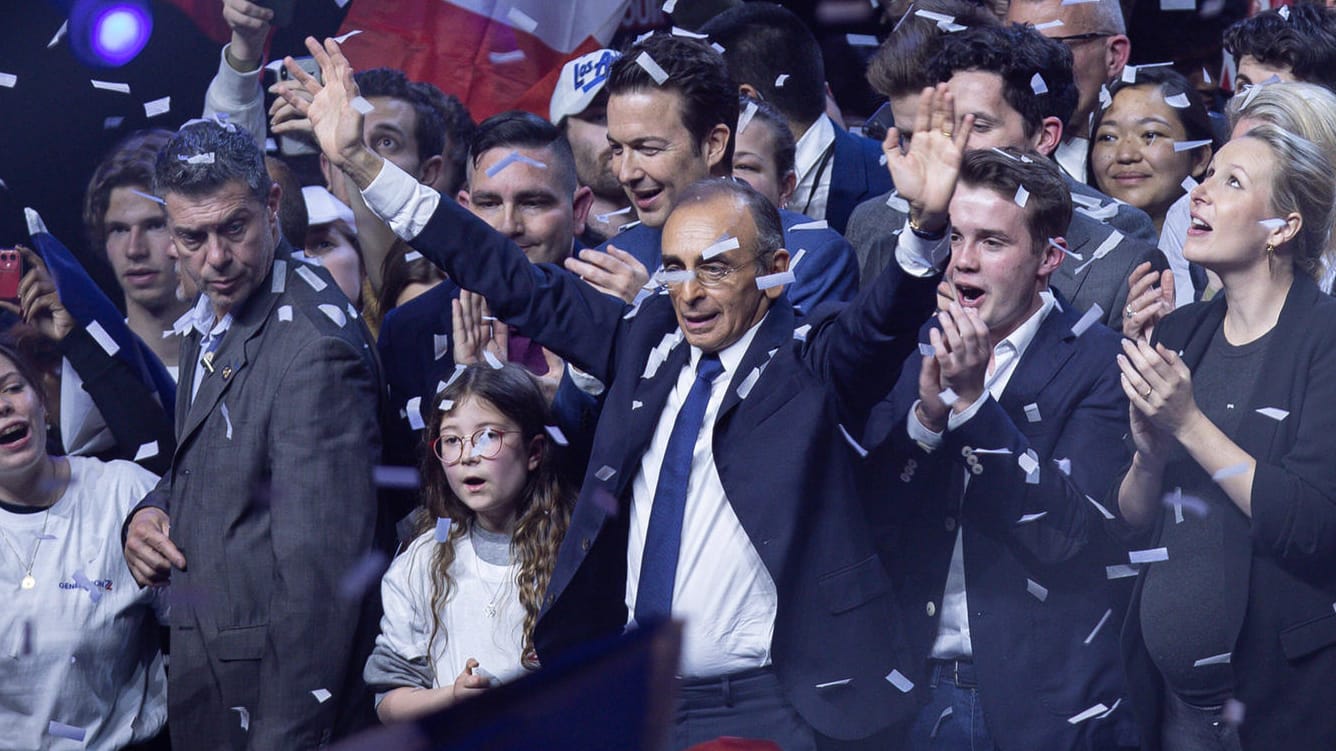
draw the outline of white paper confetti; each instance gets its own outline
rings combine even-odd
[[[725,52],[725,48],[717,42],[712,42],[710,46],[720,55],[723,55]]]
[[[806,342],[807,336],[811,328],[811,324],[804,324],[796,328],[795,327],[793,338],[802,342]]]
[[[233,427],[230,418],[229,410],[225,402],[220,404],[220,412],[225,422],[225,434],[227,439],[230,440],[233,438]]]
[[[616,474],[616,470],[604,464],[594,475],[597,479],[603,482],[607,481]]]
[[[938,393],[939,399],[943,402],[946,407],[952,407],[959,398],[957,394],[952,389],[948,388]]]
[[[207,152],[190,156],[178,155],[178,158],[188,164],[194,165],[207,164],[215,164],[215,152]]]
[[[1121,243],[1124,238],[1123,234],[1119,231],[1114,229],[1097,248],[1092,255],[1090,259],[1073,270],[1073,274],[1079,274],[1083,271],[1091,264],[1105,257],[1111,252]],[[1112,212],[1108,215],[1111,217],[1116,215],[1117,211],[1116,204],[1111,204]],[[1087,211],[1087,213],[1093,216],[1093,213]]]
[[[322,688],[311,691],[311,694],[316,698],[317,702],[322,704],[330,699],[333,695],[327,690]]]
[[[774,83],[775,87],[784,87],[786,80],[791,76],[786,73],[784,74],[780,74],[776,79]]]
[[[828,229],[828,224],[826,220],[817,220],[796,224],[789,228],[789,231],[823,230]]]
[[[168,96],[146,102],[143,105],[146,117],[150,118],[166,114],[170,111],[172,97]]]
[[[755,384],[761,375],[762,368],[756,366],[737,387],[737,394],[740,399],[746,399]]]
[[[434,532],[434,539],[438,544],[445,543],[448,541],[453,521],[449,518],[442,517],[437,519]]]
[[[1046,516],[1049,512],[1043,511],[1035,513],[1023,515],[1016,523],[1017,525],[1021,525],[1034,522]]]
[[[1256,410],[1257,413],[1276,421],[1282,421],[1288,416],[1289,412],[1282,409],[1271,407],[1264,407]]]
[[[318,307],[327,317],[337,325],[341,327],[346,326],[347,320],[344,311],[337,306],[332,304],[320,304]]]
[[[1072,464],[1070,458],[1055,458],[1055,462],[1057,465],[1060,472],[1067,476],[1071,476]]]
[[[846,40],[848,45],[854,47],[879,47],[879,43],[875,35],[850,33],[846,35]]]
[[[658,284],[665,285],[682,284],[695,278],[695,272],[686,270],[666,271],[668,270],[659,270],[654,277]]]
[[[520,62],[525,59],[525,55],[523,51],[518,49],[506,52],[493,52],[489,53],[489,61],[495,65],[503,65]]]
[[[1288,21],[1290,16],[1290,11],[1288,6],[1283,6],[1278,8],[1277,13],[1283,18]]]
[[[953,33],[966,30],[968,27],[964,25],[951,22],[942,21],[937,23],[937,28],[944,33]]]
[[[486,173],[488,177],[494,177],[512,164],[525,164],[540,169],[547,169],[547,165],[543,162],[526,156],[516,151],[512,151],[498,162],[487,169]]]
[[[522,30],[527,33],[532,33],[538,28],[538,22],[518,7],[512,6],[507,13],[507,18],[513,26]]]
[[[1184,178],[1180,185],[1186,193],[1190,193],[1198,186],[1198,182],[1190,175]]]
[[[502,369],[504,365],[495,354],[490,351],[491,350],[484,349],[483,354],[484,359],[491,368],[498,370]]]
[[[1129,551],[1129,562],[1132,564],[1142,564],[1147,563],[1160,562],[1168,560],[1168,555],[1167,548],[1163,547],[1150,549]]]
[[[52,48],[60,42],[66,35],[68,28],[68,20],[65,20],[47,44],[46,46],[48,49]]]
[[[1064,22],[1060,19],[1056,19],[1038,24],[1033,27],[1038,31],[1042,31],[1050,29],[1057,28],[1064,26]],[[1041,93],[1040,91],[1035,93]]]
[[[1180,93],[1165,98],[1165,103],[1172,107],[1179,109],[1185,109],[1190,106],[1190,102],[1186,94],[1187,93]]]
[[[910,210],[908,201],[894,192],[887,197],[886,206],[902,214],[908,215]]]
[[[672,27],[672,31],[668,31],[674,36],[683,36],[688,38],[686,39],[709,39],[708,33],[698,33],[679,27]]]
[[[410,490],[419,488],[421,484],[420,475],[416,468],[409,466],[379,465],[373,468],[373,483],[376,487],[398,489],[406,489]]]
[[[1106,566],[1106,578],[1110,580],[1137,576],[1139,572],[1137,568],[1126,564],[1115,564],[1117,565]]]
[[[90,79],[93,87],[96,89],[110,91],[125,94],[130,94],[131,92],[129,84],[120,82],[113,82],[94,79]]]
[[[756,277],[755,282],[757,289],[762,290],[795,283],[795,278],[792,271],[784,271],[780,272]]]
[[[155,440],[143,444],[138,448],[134,458],[136,462],[155,457],[160,453],[158,442]]]
[[[1221,664],[1228,664],[1231,660],[1232,653],[1227,652],[1196,660],[1192,667],[1198,667]]]
[[[701,254],[702,260],[709,260],[717,256],[740,247],[740,243],[736,237],[729,236],[721,239],[703,250]]]
[[[1069,723],[1075,725],[1102,714],[1110,710],[1104,703],[1099,703],[1068,719]]]
[[[453,409],[455,404],[454,400],[447,399],[443,399],[439,404],[438,410],[442,412],[448,412]],[[444,382],[438,382],[438,388],[437,393],[444,389]]]
[[[555,425],[546,425],[545,430],[547,433],[558,446],[568,446],[569,442],[560,427]]]
[[[272,266],[271,285],[271,292],[275,294],[280,294],[284,292],[286,287],[287,264],[286,260],[280,259],[275,259]]]
[[[1035,423],[1041,422],[1041,417],[1039,408],[1037,403],[1031,403],[1024,406],[1023,409],[1028,422]]]
[[[807,253],[806,248],[800,248],[792,257],[789,264],[788,270],[796,272],[796,268],[800,261],[804,258]]]
[[[1030,83],[1032,90],[1035,95],[1041,95],[1048,92],[1048,88],[1042,76],[1038,72],[1031,78]]]
[[[362,30],[358,29],[354,29],[344,34],[334,37],[333,36],[334,41],[341,45],[347,41],[350,38],[362,33]],[[347,0],[342,0],[345,4]],[[339,3],[339,0],[335,1]]]
[[[1121,79],[1124,83],[1135,84],[1137,75],[1137,66],[1128,64],[1130,65],[1125,65],[1121,75]]]
[[[658,85],[662,85],[668,80],[668,75],[658,63],[653,58],[648,52],[642,51],[635,61]]]
[[[305,282],[317,292],[322,291],[329,285],[322,279],[309,267],[304,265],[296,268],[296,274],[302,278]]]
[[[814,685],[814,688],[820,690],[846,686],[852,682],[852,678],[846,678],[844,679],[826,682]]]
[[[103,127],[105,131],[117,128],[123,123],[124,118],[120,116],[111,116],[104,119]]]
[[[85,729],[65,724],[57,721],[51,720],[48,725],[48,734],[54,736],[80,742],[84,741],[86,733]]]
[[[1279,218],[1271,218],[1258,221],[1261,226],[1270,231],[1277,231],[1283,229],[1287,224],[1286,220]]]
[[[17,77],[15,74],[5,73],[0,73],[0,87],[12,88],[16,85]]]
[[[1212,142],[1208,139],[1204,140],[1184,141],[1175,141],[1172,149],[1176,152],[1188,151],[1205,146],[1209,146]]]
[[[921,342],[918,345],[920,355],[927,357],[931,357],[935,356],[935,348],[931,343]]]
[[[292,305],[283,305],[278,308],[278,320],[281,321],[291,322],[293,319]]]
[[[108,356],[114,356],[119,351],[120,347],[116,342],[98,321],[94,320],[88,324],[86,329],[88,334],[98,343]]]
[[[416,396],[407,400],[405,408],[406,416],[412,430],[421,430],[426,427],[421,414],[421,396]]]
[[[239,717],[241,729],[245,732],[249,732],[250,717],[248,709],[243,706],[235,706],[230,708],[231,711],[235,711],[239,713]]]
[[[101,589],[97,586],[86,576],[82,570],[76,570],[72,576],[75,585],[89,593],[90,600],[95,603],[99,602],[103,593]]]
[[[1032,455],[1032,451],[1027,450],[1027,452],[1017,456],[1017,462],[1020,468],[1028,475],[1033,474],[1039,467],[1039,461]]]
[[[1043,603],[1046,601],[1048,594],[1048,590],[1038,583],[1030,579],[1027,579],[1027,592]]]
[[[1112,615],[1113,611],[1110,607],[1104,614],[1089,634],[1084,640],[1084,644],[1087,645],[1091,644],[1093,640]]]
[[[917,17],[936,22],[953,22],[956,17],[926,10],[919,9],[913,14]]]
[[[842,424],[838,424],[837,426],[845,441],[853,448],[860,458],[867,458],[869,451],[858,443]]]
[[[914,688],[914,683],[896,669],[894,669],[884,678],[903,693],[907,693]]]
[[[407,264],[424,258],[423,254],[415,250],[410,250],[404,254],[404,260]]]
[[[1074,335],[1079,337],[1083,334],[1093,325],[1104,319],[1104,312],[1097,303],[1092,303],[1091,307],[1073,326],[1071,330]]]
[[[437,393],[453,384],[464,372],[467,368],[467,366],[460,364],[456,364],[454,370],[449,378],[445,382],[444,386],[439,389]]]
[[[1212,481],[1219,482],[1230,477],[1246,473],[1249,469],[1248,463],[1242,463],[1223,468],[1212,475]]]

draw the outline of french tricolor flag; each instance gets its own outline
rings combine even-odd
[[[631,0],[435,0],[364,0],[353,2],[338,34],[361,30],[341,46],[357,70],[384,66],[401,69],[413,80],[427,81],[460,98],[477,121],[514,107],[544,114],[562,64],[569,58],[604,47],[620,23]]]

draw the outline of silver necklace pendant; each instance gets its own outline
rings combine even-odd
[[[484,614],[489,618],[495,618],[497,611],[495,600],[486,604],[484,608]],[[25,579],[25,588],[30,588],[27,583]]]
[[[34,588],[36,583],[34,577],[30,575],[25,575],[21,581],[21,587],[25,590],[30,590]]]

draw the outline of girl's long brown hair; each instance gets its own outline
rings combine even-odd
[[[472,526],[476,515],[452,492],[441,464],[429,446],[439,437],[443,404],[462,405],[466,400],[479,398],[518,424],[526,454],[535,439],[542,442],[540,465],[530,474],[516,506],[517,519],[511,542],[512,559],[518,562],[516,581],[520,601],[525,611],[520,659],[526,667],[534,667],[532,636],[544,594],[575,501],[572,492],[562,484],[557,466],[560,457],[546,434],[546,426],[553,423],[548,404],[534,377],[521,367],[510,364],[498,369],[483,364],[468,366],[424,408],[425,444],[421,462],[422,484],[422,507],[417,526],[419,535],[435,527],[438,517],[452,520],[448,543],[436,545],[432,561],[432,610],[433,626],[428,652],[438,633],[448,640],[439,616],[454,586],[448,571],[455,559],[455,544]]]

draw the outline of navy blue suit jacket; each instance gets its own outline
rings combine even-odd
[[[774,669],[795,709],[819,732],[842,738],[864,737],[909,715],[913,703],[885,678],[908,663],[892,613],[888,578],[874,550],[856,489],[857,453],[840,435],[841,415],[863,415],[891,389],[900,364],[915,345],[915,331],[933,307],[936,278],[911,279],[894,266],[847,307],[830,306],[816,312],[802,342],[795,338],[793,309],[783,298],[773,304],[745,355],[719,411],[713,434],[715,462],[730,503],[777,587],[778,608],[771,649]],[[688,358],[674,314],[667,295],[654,295],[634,310],[562,273],[527,263],[517,247],[459,207],[445,200],[412,245],[447,271],[458,283],[485,295],[498,316],[609,386],[584,484],[546,594],[534,639],[541,658],[549,659],[596,638],[621,632],[628,619],[624,604],[630,488],[676,376]],[[651,349],[672,346],[654,377],[642,378]],[[745,399],[736,388],[754,369],[759,376]]]
[[[872,412],[866,442],[876,446],[873,465],[883,472],[872,511],[878,544],[896,586],[901,623],[907,628],[915,659],[912,680],[926,680],[957,528],[962,530],[970,632],[985,720],[1000,749],[1099,749],[1136,745],[1136,730],[1126,701],[1107,718],[1072,724],[1067,720],[1100,703],[1110,708],[1124,696],[1118,634],[1130,587],[1127,579],[1107,580],[1105,566],[1129,561],[1089,496],[1102,499],[1127,461],[1128,408],[1113,358],[1120,351],[1119,336],[1098,323],[1078,338],[1070,330],[1081,315],[1068,304],[1064,312],[1052,309],[1017,365],[1000,401],[989,397],[972,419],[944,436],[944,444],[929,454],[907,436],[906,419],[917,397],[922,356],[911,354],[890,397]],[[959,477],[971,467],[965,451],[1005,449],[1003,453],[973,453],[982,471],[972,477],[962,504]],[[1017,459],[1030,450],[1039,463],[1037,483],[1029,483]],[[1059,460],[1070,460],[1070,475],[1059,465]],[[1102,626],[1087,645],[1085,641],[1103,618]]]
[[[822,303],[851,300],[857,292],[859,279],[857,258],[851,245],[836,231],[829,229],[794,230],[794,227],[814,221],[802,214],[781,209],[780,213],[785,237],[785,244],[790,254],[790,266],[795,276],[795,283],[786,287],[787,298],[801,314],[809,313]],[[597,248],[606,251],[609,244],[636,257],[652,274],[661,264],[662,229],[638,224],[612,238]],[[793,260],[801,249],[807,251],[800,263],[794,266]]]
[[[882,154],[881,145],[871,139],[850,133],[836,125],[832,169],[832,177],[826,212],[826,220],[833,230],[843,235],[854,208],[864,201],[892,190],[893,184],[887,168],[881,163]]]

